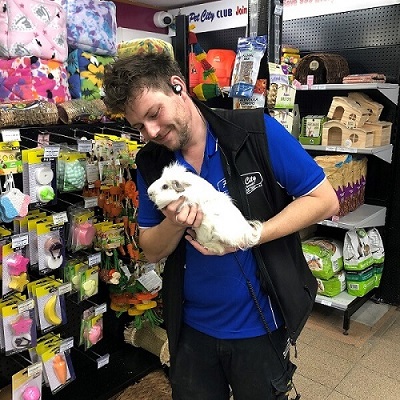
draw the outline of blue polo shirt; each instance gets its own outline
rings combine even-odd
[[[270,330],[273,331],[283,324],[283,320],[278,309],[261,289],[256,274],[257,266],[251,250],[232,253],[222,256],[203,256],[188,243],[186,247],[186,259],[184,287],[184,320],[186,324],[202,332],[217,338],[228,339],[256,337],[265,334],[265,328],[246,284],[246,279],[250,280]],[[295,138],[289,134],[285,128],[270,116],[265,115],[265,120],[272,168],[277,181],[290,195],[297,197],[307,194],[319,185],[325,178],[323,171],[301,146]],[[218,145],[212,131],[208,129],[205,153],[200,175],[212,184],[217,190],[227,192]],[[163,215],[156,208],[147,195],[147,187],[138,171],[139,208],[138,221],[141,228],[154,226],[161,222]],[[194,168],[184,160],[180,151],[175,154],[177,160],[187,168],[195,173]]]

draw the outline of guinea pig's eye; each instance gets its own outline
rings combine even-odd
[[[168,189],[168,185],[167,184],[163,184],[165,185],[162,185],[162,189],[164,190]]]

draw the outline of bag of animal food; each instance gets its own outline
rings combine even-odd
[[[327,280],[343,269],[343,244],[339,241],[327,238],[315,237],[302,242],[302,250],[311,271],[314,277]]]

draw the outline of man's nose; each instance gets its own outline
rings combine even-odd
[[[144,124],[144,128],[142,131],[150,140],[156,138],[157,138],[158,135],[160,130],[159,124],[155,121],[149,121]]]

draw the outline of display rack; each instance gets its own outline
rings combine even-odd
[[[109,293],[105,283],[100,282],[98,294],[89,300],[78,303],[75,298],[66,296],[66,303],[67,323],[55,329],[54,333],[58,333],[64,338],[74,337],[74,342],[71,351],[71,356],[76,378],[61,390],[53,394],[48,387],[43,386],[42,400],[84,400],[88,399],[107,400],[128,386],[133,384],[155,369],[161,368],[161,363],[158,357],[141,348],[135,347],[125,342],[123,333],[127,324],[132,321],[132,317],[125,315],[117,316],[115,312],[109,309],[104,314],[104,335],[102,340],[85,352],[78,344],[82,311],[90,305],[109,303]],[[120,134],[134,134],[131,128],[122,123],[112,122],[105,123],[77,124],[66,124],[43,126],[28,126],[17,128],[21,135],[21,147],[32,148],[37,143],[35,137],[40,133],[46,132],[51,134],[51,143],[55,142],[75,146],[80,137],[101,133],[113,135]],[[0,353],[0,392],[10,384],[12,375],[30,364],[29,354],[25,351],[8,356]],[[47,210],[56,212],[65,211],[69,204],[83,201],[82,196],[72,193],[64,193],[56,205],[43,207]],[[20,184],[21,177],[16,174],[15,179],[16,185]],[[33,271],[30,271],[32,279],[38,278]]]
[[[307,96],[316,110],[325,107],[325,111],[327,110],[332,97],[338,93],[347,93],[353,91],[365,91],[370,94],[379,93],[386,106],[390,109],[387,115],[394,115],[390,119],[394,118],[395,112],[392,110],[397,108],[399,92],[399,85],[394,84],[371,83],[367,84],[321,84],[308,86],[303,85],[297,89],[296,96],[298,100],[297,94],[301,95],[301,99],[299,102],[300,112]],[[343,216],[321,221],[319,225],[347,230],[362,228],[379,227],[384,228],[386,224],[387,212],[385,194],[382,193],[384,206],[373,204],[363,204],[355,210]],[[377,289],[368,292],[365,296],[359,297],[353,296],[343,291],[339,295],[332,297],[317,295],[315,302],[317,303],[343,311],[343,333],[347,336],[350,326],[350,318],[365,302],[371,298]],[[384,162],[385,166],[380,166],[384,172],[388,170],[392,162],[393,144],[383,146],[367,148],[358,148],[339,146],[309,145],[302,145],[307,151],[321,153],[345,153],[366,155]],[[320,95],[319,102],[315,102],[316,95]],[[380,190],[375,188],[372,192],[380,192]],[[382,170],[376,168],[375,173]],[[380,175],[373,175],[374,180],[375,178]],[[308,112],[303,112],[304,116]],[[368,177],[368,184],[370,180]]]
[[[297,90],[342,90],[346,91],[363,90],[377,90],[383,94],[391,101],[396,105],[398,100],[399,94],[399,85],[395,84],[387,83],[359,83],[345,84],[341,83],[339,84],[317,84],[309,86],[305,85],[301,85]]]
[[[331,298],[326,296],[318,295],[316,297],[315,302],[325,306],[331,307],[344,312],[343,321],[343,334],[347,336],[350,327],[350,323],[351,317],[362,305],[373,296],[373,290],[362,297],[358,297],[350,295],[346,292],[342,292],[338,295]]]

